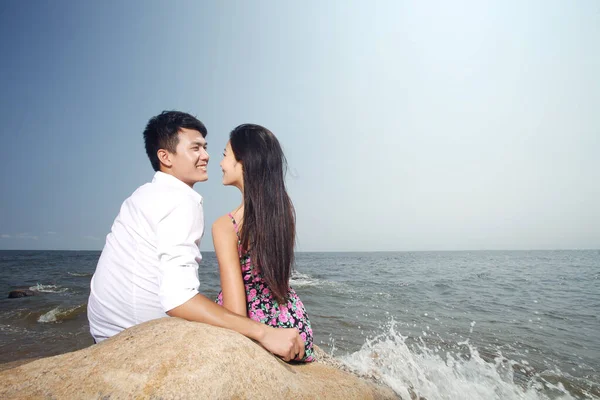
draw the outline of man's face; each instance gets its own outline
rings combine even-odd
[[[208,180],[207,167],[209,159],[209,155],[206,150],[207,144],[205,139],[198,131],[190,129],[183,128],[178,132],[179,142],[176,148],[176,154],[169,153],[172,165],[170,170],[171,174],[191,187],[197,182],[202,182]]]

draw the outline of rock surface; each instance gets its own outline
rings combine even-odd
[[[30,296],[34,296],[35,292],[29,289],[19,289],[11,291],[8,295],[8,298],[18,298]]]
[[[0,372],[0,399],[63,398],[148,398],[167,399],[208,398],[212,399],[279,398],[309,399],[318,398],[343,399],[395,399],[399,398],[391,389],[355,376],[335,367],[335,361],[320,351],[322,360],[308,364],[287,364],[271,354],[251,340],[235,332],[203,324],[190,322],[175,318],[165,318],[145,323],[129,329],[104,342],[79,351],[42,359]]]

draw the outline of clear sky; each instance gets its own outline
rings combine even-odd
[[[0,2],[0,163],[0,249],[100,249],[123,200],[154,174],[143,148],[142,131],[149,118],[168,108],[194,113],[209,128],[209,181],[194,186],[203,195],[207,227],[201,250],[213,250],[209,224],[240,203],[239,191],[221,185],[220,158],[230,130],[242,122],[263,124],[279,137],[289,161],[288,187],[297,211],[298,251],[333,251],[528,249],[600,248],[600,1],[460,1],[292,2],[102,1],[4,1]]]

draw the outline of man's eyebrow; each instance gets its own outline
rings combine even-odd
[[[192,142],[192,146],[197,145],[204,147],[208,146],[206,141],[193,140]]]

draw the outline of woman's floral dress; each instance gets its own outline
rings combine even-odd
[[[294,290],[290,287],[287,304],[279,304],[275,299],[262,275],[257,267],[253,265],[248,252],[242,253],[237,223],[231,214],[229,214],[238,236],[238,249],[247,299],[247,314],[249,318],[276,328],[297,328],[305,344],[305,354],[302,362],[309,362],[314,361],[313,340],[313,334],[307,313],[302,302]],[[223,305],[223,295],[221,290],[216,301],[219,305]]]

